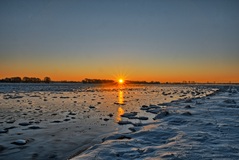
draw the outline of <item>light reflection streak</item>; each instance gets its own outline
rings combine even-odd
[[[119,121],[121,121],[122,117],[121,119],[121,115],[125,114],[124,113],[124,109],[120,106],[121,107],[118,107],[116,119],[117,123]],[[118,93],[118,104],[120,105],[124,103],[124,94],[122,90],[119,90]]]
[[[118,102],[119,104],[123,104],[124,102],[124,98],[123,91],[119,90],[118,95]]]
[[[117,122],[121,121],[122,117],[121,119],[121,115],[123,115],[124,113],[124,111],[122,107],[118,107],[116,119]]]

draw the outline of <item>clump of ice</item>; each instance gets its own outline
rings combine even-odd
[[[236,87],[229,87],[227,91],[227,92],[236,94],[237,92],[238,94],[238,91]]]

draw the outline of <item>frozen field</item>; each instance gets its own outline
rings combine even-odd
[[[65,159],[69,158],[78,159],[178,159],[239,159],[239,131],[238,127],[239,117],[239,95],[237,86],[177,85],[143,85],[111,86],[76,84],[7,84],[1,83],[0,89],[0,159],[17,159],[20,157],[23,159]]]

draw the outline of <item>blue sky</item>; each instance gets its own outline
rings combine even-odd
[[[130,79],[138,79],[170,81],[180,81],[186,79],[204,81],[207,79],[213,81],[239,81],[239,75],[236,68],[239,68],[239,1],[233,0],[205,0],[200,1],[192,0],[131,0],[105,1],[81,0],[57,1],[53,0],[37,1],[6,1],[2,0],[0,4],[0,57],[1,77],[19,75],[42,76],[46,74],[56,79],[81,79],[88,77],[111,78],[111,76],[122,70],[128,74]]]

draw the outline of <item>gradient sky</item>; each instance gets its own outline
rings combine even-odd
[[[187,80],[202,82],[213,81],[220,82],[239,82],[239,0],[233,0],[112,0],[35,0],[0,0],[0,78],[15,76],[31,76],[40,77],[49,76],[54,80],[81,80],[85,78],[93,78],[112,79],[121,74],[128,79],[133,80],[179,81]]]

